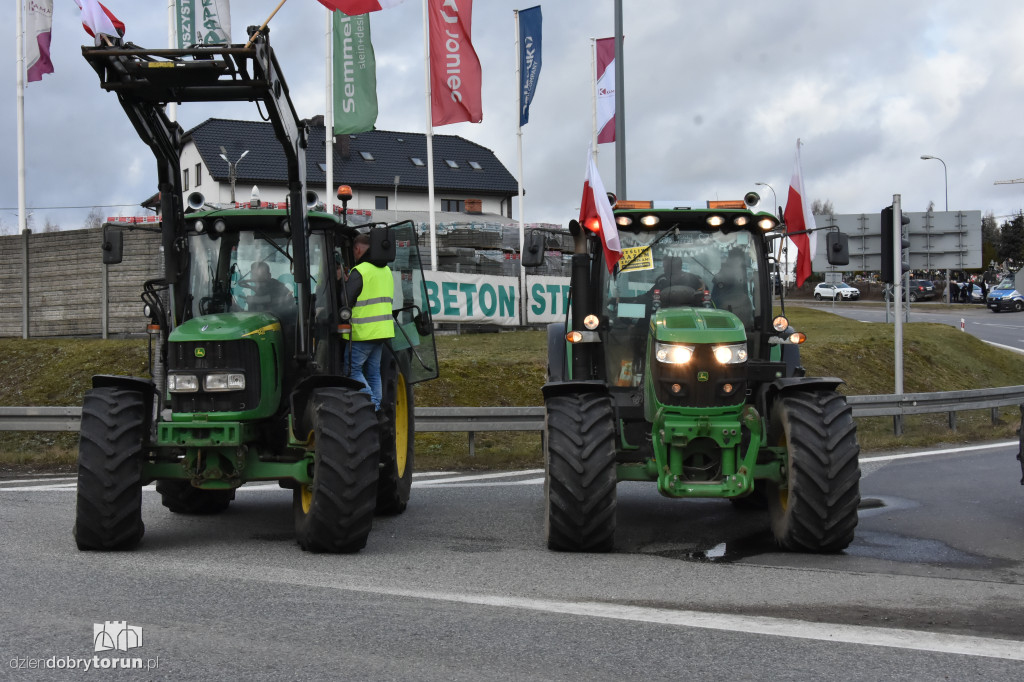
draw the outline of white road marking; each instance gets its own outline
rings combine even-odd
[[[1024,349],[997,343],[981,339],[984,343],[1000,348],[1018,353],[1024,353]]]
[[[358,586],[330,581],[318,584],[341,590],[444,602],[524,610],[562,615],[569,614],[578,616],[735,632],[771,636],[962,655],[1024,661],[1024,642],[1016,640],[957,635],[902,629],[813,622],[773,617],[736,615],[664,608],[645,607],[596,602],[576,602],[490,595]]]
[[[890,455],[861,457],[860,462],[869,462],[886,461],[927,456],[983,450],[990,449],[995,449],[1018,445],[1018,441],[1004,441],[988,444],[972,446],[965,446],[936,450]]]
[[[422,486],[414,482],[412,487],[427,487],[431,489],[438,488],[488,487],[526,485],[533,485],[544,484],[545,478],[538,478],[509,481],[486,482],[468,483],[450,483],[444,480],[436,481],[431,481],[429,486]]]
[[[487,474],[461,476],[452,478],[415,482],[412,484],[417,487],[430,486],[432,487],[442,483],[447,484],[459,483],[498,478],[504,478],[532,474],[543,473],[543,469],[503,472]]]

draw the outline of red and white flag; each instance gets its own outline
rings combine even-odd
[[[813,230],[816,226],[814,217],[811,211],[811,203],[806,194],[802,174],[800,150],[801,143],[798,138],[796,147],[795,164],[784,214],[784,219],[790,239],[797,248],[796,283],[799,288],[810,275],[812,267],[812,257],[816,247],[816,234],[805,230]],[[792,234],[796,232],[805,232],[802,234]]]
[[[112,12],[96,0],[74,0],[81,10],[81,19],[84,28],[89,35],[94,37],[101,33],[114,36],[123,36],[125,32],[125,25],[114,16]]]
[[[26,13],[25,20],[27,79],[30,82],[41,80],[44,74],[53,73],[54,69],[50,57],[50,52],[53,6],[53,0],[34,0],[27,3],[25,7]]]
[[[401,4],[404,0],[317,0],[324,6],[333,11],[340,11],[349,16],[358,16],[358,15],[390,8]]]
[[[591,146],[588,150],[588,161],[581,204],[579,222],[585,228],[600,234],[606,263],[610,274],[613,270],[615,265],[622,255],[619,237],[612,209],[593,157],[593,150]]]
[[[596,113],[598,136],[597,143],[607,143],[615,141],[615,38],[605,38],[596,40],[595,48],[596,72]]]
[[[471,42],[472,0],[428,0],[429,24],[429,36],[432,125],[437,126],[460,122],[478,123],[482,121],[481,74],[480,62]]]

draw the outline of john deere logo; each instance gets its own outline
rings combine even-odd
[[[709,373],[705,371],[700,371],[702,372],[698,372],[697,378],[699,382],[707,382],[709,379]]]
[[[195,357],[200,358],[204,358],[206,353],[205,348],[200,347],[196,347],[198,348],[195,348],[194,353]]]

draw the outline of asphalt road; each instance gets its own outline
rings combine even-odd
[[[910,322],[927,322],[945,324],[959,328],[963,319],[964,331],[986,341],[1019,351],[1024,353],[1024,313],[1007,312],[995,313],[981,305],[950,305],[934,302],[911,303]],[[849,303],[825,301],[817,302],[801,300],[787,300],[787,305],[807,306],[827,311],[864,322],[893,322],[893,312],[891,307],[887,318],[883,302],[861,302]]]
[[[119,679],[235,679],[562,680],[661,679],[1024,680],[1024,492],[1014,443],[970,449],[863,457],[862,507],[856,540],[844,554],[815,556],[776,551],[763,513],[738,511],[724,501],[677,501],[660,498],[649,484],[620,483],[616,551],[603,556],[554,553],[544,548],[542,471],[420,475],[407,513],[377,520],[366,550],[350,556],[304,554],[293,541],[290,493],[272,486],[245,486],[226,514],[204,518],[173,515],[160,506],[156,492],[144,493],[145,539],[135,552],[78,553],[72,540],[74,479],[0,481],[0,643],[6,680],[97,678],[81,666],[136,659],[148,669],[117,671]],[[142,647],[95,653],[93,632],[110,620],[141,629]]]

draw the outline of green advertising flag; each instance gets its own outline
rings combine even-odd
[[[369,18],[367,14],[347,16],[336,10],[333,14],[333,52],[334,134],[354,134],[374,129],[378,111],[376,91],[375,60],[371,42]]]
[[[229,0],[175,0],[177,41],[179,49],[185,49],[197,44],[214,45],[229,45],[231,41]]]

